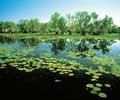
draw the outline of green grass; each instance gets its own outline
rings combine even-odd
[[[102,39],[107,39],[105,38],[110,39],[120,39],[120,34],[111,34],[97,35],[87,35],[83,36],[79,34],[74,33],[73,35],[63,34],[65,35],[56,35],[53,33],[48,33],[50,34],[46,33],[48,34],[33,33],[13,33],[15,34],[7,33],[0,33],[0,37],[2,35],[3,36],[7,36],[13,38],[19,38],[17,39],[22,38],[32,38],[45,39],[60,38],[66,38],[81,39],[87,38]]]

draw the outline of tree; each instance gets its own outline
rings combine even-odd
[[[56,34],[60,33],[59,32],[58,30],[60,30],[58,25],[60,17],[60,14],[56,12],[51,16],[51,18],[50,23],[51,27]]]
[[[0,32],[11,33],[17,32],[17,27],[16,23],[12,22],[13,21],[8,21],[4,22],[0,21]]]
[[[6,25],[4,26],[8,26],[5,28],[9,31],[7,32],[13,33],[17,31],[17,27],[16,23],[15,23],[11,21],[5,23]]]
[[[62,34],[64,34],[64,33],[66,29],[66,21],[64,17],[62,16],[61,16],[58,22],[58,26]]]
[[[96,12],[92,12],[91,15],[91,20],[93,24],[95,21],[97,21],[98,17],[97,13]]]
[[[112,28],[111,33],[120,33],[120,27],[116,26],[118,25],[113,25]]]
[[[31,19],[28,23],[29,28],[29,32],[32,33],[38,33],[40,30],[40,23],[38,19]]]
[[[98,34],[100,23],[100,21],[98,19],[98,15],[94,12],[92,12],[90,16],[91,16],[91,21],[89,27],[90,31],[89,29],[89,33],[94,34]]]
[[[74,33],[78,30],[77,29],[76,19],[74,15],[67,14],[69,15],[66,16],[67,20],[67,24],[66,28],[67,26],[67,30],[71,36],[72,33]]]
[[[96,20],[94,24],[93,35],[98,35],[102,33],[103,33],[102,30],[103,26],[102,28],[102,20],[98,20],[97,22]]]
[[[113,21],[111,17],[106,16],[106,17],[102,19],[102,23],[101,28],[103,34],[108,33],[110,33],[112,31]]]
[[[19,27],[21,32],[26,33],[30,33],[28,32],[33,33],[38,33],[40,30],[40,23],[38,19],[31,19],[29,20],[20,20],[18,24]]]
[[[49,23],[41,23],[40,30],[40,32],[44,33],[48,33],[50,31],[50,27]]]
[[[0,21],[0,32],[4,32],[4,22],[2,21]]]
[[[87,28],[90,22],[90,17],[88,13],[89,12],[83,11],[85,12],[79,12],[75,13],[76,17],[77,23],[78,28],[82,34],[83,35],[85,35],[86,31]]]
[[[29,24],[29,20],[25,19],[27,20],[20,20],[18,24],[19,29],[20,27],[20,32],[27,33],[29,33],[30,25]]]
[[[91,34],[96,35],[108,33],[119,33],[120,31],[120,27],[114,25],[112,17],[108,17],[107,15],[102,19],[98,19],[98,14],[94,12],[90,13],[89,13],[85,11],[81,12],[77,12],[73,14],[74,15],[69,14],[65,17],[60,15],[58,12],[55,12],[51,17],[50,21],[46,23],[40,23],[38,19],[37,18],[28,20],[29,19],[25,19],[21,20],[16,24],[15,22],[9,21],[0,21],[0,32],[3,33],[12,33],[16,32],[29,33],[37,33],[41,32],[42,33],[55,32],[57,34],[59,33],[64,34],[64,32],[69,32],[70,36],[73,33],[81,33],[82,35]]]

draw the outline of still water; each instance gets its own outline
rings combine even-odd
[[[32,52],[26,56],[29,56],[27,57],[34,56],[36,57],[45,56],[59,58],[63,58],[71,60],[75,60],[79,62],[87,65],[87,62],[90,62],[90,58],[95,57],[93,56],[102,57],[108,57],[114,59],[119,65],[120,63],[120,40],[116,40],[102,39],[97,40],[95,39],[82,39],[78,40],[68,39],[57,39],[49,41],[33,39],[34,38],[28,39],[24,39],[14,40],[6,38],[1,38],[0,41],[0,45],[1,49],[2,47],[13,48],[11,49],[15,52],[19,52],[19,51],[32,49]]]

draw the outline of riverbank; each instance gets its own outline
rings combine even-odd
[[[120,34],[109,34],[95,35],[85,35],[85,36],[78,34],[75,33],[71,35],[66,34],[60,35],[56,35],[53,33],[48,33],[50,34],[46,33],[48,34],[33,33],[13,33],[15,34],[7,33],[0,33],[0,36],[4,36],[12,38],[20,39],[25,38],[30,38],[45,39],[51,39],[58,38],[62,38],[66,39],[64,38],[77,39],[82,39],[86,38],[84,39],[88,38],[89,40],[89,38],[100,39],[120,39]]]

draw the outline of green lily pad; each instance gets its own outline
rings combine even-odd
[[[60,76],[61,75],[65,74],[63,72],[59,72]]]
[[[99,95],[98,96],[102,98],[107,98],[107,94],[101,92],[97,94]]]
[[[112,86],[109,84],[104,84],[104,86],[110,88]]]
[[[101,91],[101,88],[97,87],[94,87],[93,90],[96,91]]]
[[[90,93],[93,94],[97,94],[97,92],[93,90],[91,90]]]
[[[55,73],[58,71],[54,70],[51,72]]]
[[[61,82],[62,81],[57,79],[55,80],[53,81],[57,83]]]
[[[95,78],[91,79],[91,81],[97,81],[97,79],[93,79]]]
[[[92,73],[88,72],[85,72],[86,75],[90,75]]]
[[[92,84],[87,84],[86,87],[90,88],[94,88],[94,85]]]
[[[74,76],[74,74],[72,73],[67,74],[70,76]]]
[[[96,83],[97,88],[98,87],[102,87],[103,85],[100,83]]]
[[[50,71],[53,71],[55,69],[53,68],[49,68]]]
[[[91,76],[95,79],[98,79],[99,77],[95,75],[96,76]]]

